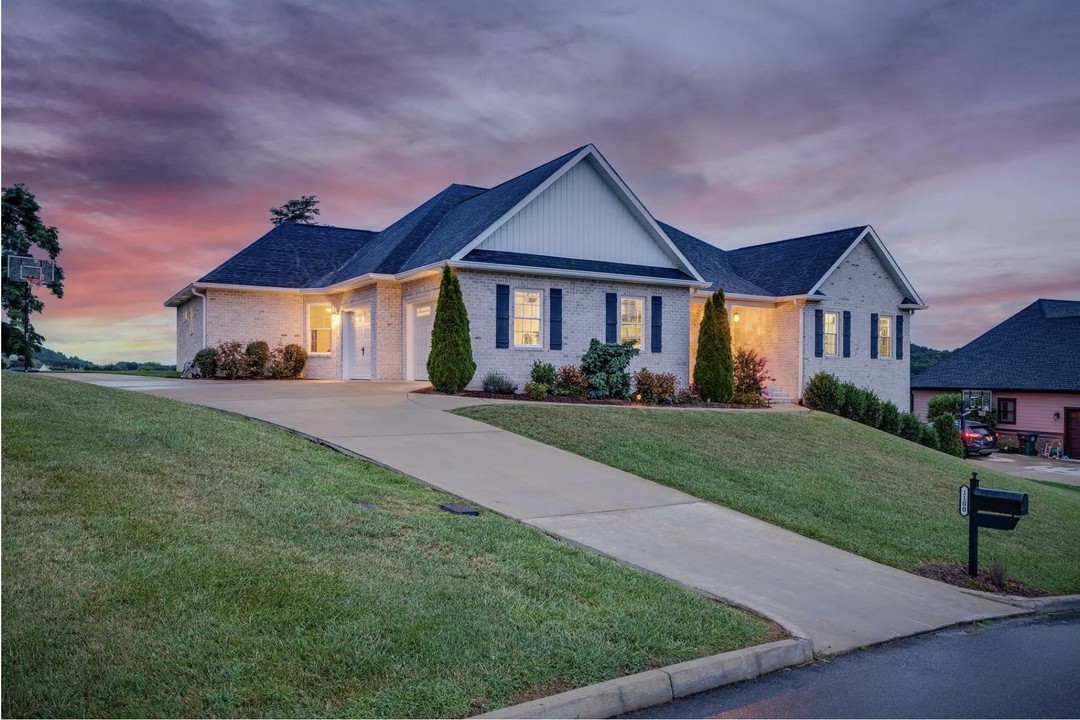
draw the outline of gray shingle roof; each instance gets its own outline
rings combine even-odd
[[[1080,392],[1080,301],[1040,299],[951,354],[944,360],[914,377],[911,382],[912,389],[976,389]]]
[[[309,287],[333,269],[338,268],[376,236],[375,232],[325,226],[282,223],[200,279],[199,282],[293,288]]]
[[[667,268],[601,261],[548,256],[481,249],[474,249],[465,256],[463,260],[484,263],[589,272],[641,277],[690,281],[695,279],[680,269]]]
[[[198,282],[293,288],[318,288],[332,286],[370,273],[395,274],[448,261],[583,150],[579,148],[488,190],[470,185],[451,185],[379,233],[323,226],[282,224],[208,274]],[[722,285],[728,294],[775,296],[804,294],[812,288],[859,235],[866,226],[728,251],[715,247],[662,222],[660,226],[713,289]],[[622,272],[640,277],[694,279],[683,271],[604,263],[602,270],[596,263],[509,253],[472,252],[467,259],[485,258],[484,262],[599,272]]]

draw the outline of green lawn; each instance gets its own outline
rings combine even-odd
[[[769,630],[768,624],[641,572],[569,547],[525,526],[492,514],[472,518],[448,515],[437,506],[452,499],[398,475],[347,457],[267,426],[169,400],[44,376],[3,374],[3,464],[2,707],[3,716],[463,716],[539,695],[760,642]],[[373,502],[381,511],[363,510],[351,501]]]
[[[747,413],[508,405],[463,410],[464,415],[593,459],[729,507],[880,562],[904,569],[929,561],[967,562],[967,521],[957,515],[958,487],[970,480],[972,465],[842,418],[825,414]],[[1008,574],[1054,593],[1080,593],[1080,492],[985,470],[978,475],[983,486],[1028,492],[1030,513],[1013,532],[980,530],[980,566],[1001,560]]]
[[[174,370],[157,370],[141,369],[133,371],[105,370],[89,370],[85,371],[60,368],[49,370],[54,373],[75,373],[88,372],[115,375],[130,375],[148,377],[179,378],[181,372]]]

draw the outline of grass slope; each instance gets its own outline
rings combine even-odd
[[[2,711],[4,716],[462,716],[538,695],[756,643],[768,632],[766,623],[640,572],[578,550],[495,514],[462,518],[437,510],[449,498],[386,470],[342,456],[279,430],[161,398],[101,388],[57,378],[3,375],[3,464]],[[350,501],[369,501],[383,510],[365,511]]]
[[[877,561],[904,569],[929,561],[967,562],[967,521],[957,516],[958,487],[970,479],[972,467],[967,463],[845,419],[825,414],[745,413],[512,405],[482,407],[461,411],[464,415],[587,457],[726,506]],[[980,530],[980,564],[988,567],[993,560],[1003,561],[1007,572],[1028,584],[1058,593],[1080,593],[1080,493],[989,471],[978,475],[985,486],[1029,493],[1029,513],[1012,532]]]

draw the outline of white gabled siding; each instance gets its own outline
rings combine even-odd
[[[678,267],[587,160],[574,166],[480,244],[481,249],[669,268]]]

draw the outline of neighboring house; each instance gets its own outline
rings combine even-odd
[[[682,386],[689,383],[704,299],[719,285],[727,292],[734,346],[752,347],[768,359],[774,400],[796,401],[806,380],[821,368],[907,404],[910,315],[923,304],[871,227],[867,226],[726,252],[655,220],[593,145],[587,145],[491,189],[453,184],[381,232],[283,223],[165,303],[177,309],[177,363],[181,368],[201,348],[232,339],[304,344],[310,354],[304,377],[326,379],[424,380],[441,267],[448,263],[458,276],[469,315],[477,372],[470,388],[478,389],[485,373],[498,370],[523,386],[534,359],[561,365],[578,364],[592,337],[606,342],[637,341],[642,351],[630,366],[675,374]]]
[[[1080,458],[1080,301],[1039,299],[912,379],[912,409],[925,421],[928,401],[934,396],[971,390],[989,391],[992,406],[997,412],[998,434],[1017,447],[1019,434],[1040,433],[1039,449],[1056,440],[1070,458]]]

